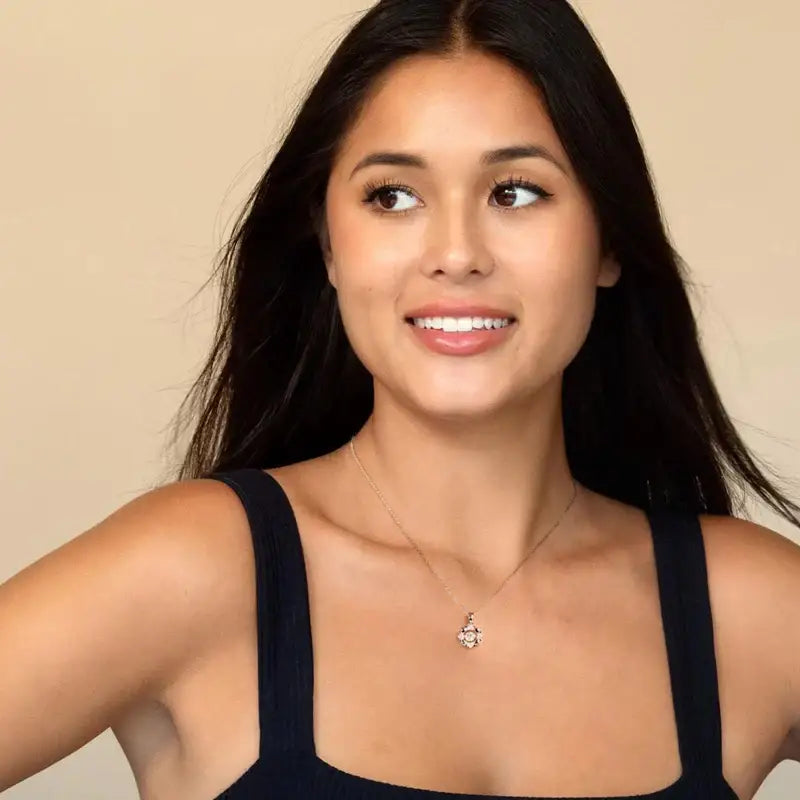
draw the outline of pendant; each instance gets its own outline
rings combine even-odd
[[[463,646],[470,649],[476,646],[482,642],[482,630],[474,625],[473,621],[474,615],[472,612],[468,612],[468,623],[459,630],[458,639]]]

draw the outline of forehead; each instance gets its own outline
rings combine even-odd
[[[519,71],[502,59],[473,52],[447,58],[427,55],[413,56],[398,62],[376,81],[358,117],[342,143],[339,160],[342,165],[352,164],[370,149],[401,149],[424,153],[433,160],[462,158],[474,161],[479,153],[492,148],[522,141],[534,141],[567,160],[538,89]]]

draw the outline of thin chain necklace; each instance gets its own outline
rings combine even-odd
[[[470,611],[458,601],[450,588],[434,569],[422,551],[403,528],[393,511],[363,465],[355,450],[353,436],[349,443],[351,452],[360,470],[369,484],[375,492],[397,527],[419,554],[435,577],[441,582],[450,596],[464,611],[467,616],[467,622],[459,631],[457,637],[462,646],[471,649],[483,641],[483,630],[474,624],[474,617],[478,610]],[[561,522],[577,496],[577,485],[573,477],[573,494],[567,506],[558,520],[527,554],[513,572],[502,582],[498,588],[485,602],[484,606],[502,589],[505,584],[522,566],[539,546]]]

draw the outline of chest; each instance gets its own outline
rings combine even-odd
[[[645,794],[673,783],[681,772],[666,653],[655,585],[621,580],[596,569],[568,574],[525,572],[474,617],[484,636],[481,644],[470,650],[460,645],[456,636],[466,617],[428,569],[374,564],[360,573],[354,564],[341,563],[331,570],[333,556],[320,550],[307,554],[314,669],[313,721],[317,756],[341,770],[386,782],[452,792],[515,795]],[[449,577],[469,601],[471,585],[457,570]]]
[[[655,572],[645,564],[620,572],[619,564],[572,566],[567,570],[523,572],[483,609],[481,600],[491,594],[456,569],[443,575],[459,597],[479,608],[474,621],[483,629],[483,643],[468,651],[455,638],[466,617],[428,569],[409,558],[376,558],[328,539],[314,538],[304,542],[313,683],[313,740],[317,758],[335,770],[375,781],[453,793],[553,797],[632,796],[656,792],[675,783],[682,773],[667,651]],[[254,761],[258,752],[256,615],[249,630],[174,686],[167,700],[185,757],[170,770],[142,782],[169,787],[173,797],[214,797]],[[726,612],[717,608],[717,657],[720,680],[725,776],[743,800],[750,798],[771,766],[775,731],[757,696],[758,681],[737,666],[737,654],[728,653]]]

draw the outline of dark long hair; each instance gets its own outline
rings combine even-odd
[[[567,454],[574,477],[590,489],[642,508],[664,506],[723,515],[742,512],[747,486],[783,517],[800,526],[800,508],[767,479],[724,409],[703,356],[687,289],[691,286],[686,267],[668,240],[649,170],[627,102],[590,31],[566,0],[380,0],[348,31],[303,102],[267,170],[247,200],[210,279],[220,277],[220,309],[211,354],[177,412],[171,441],[174,446],[189,426],[193,433],[175,479],[205,477],[215,470],[249,466],[268,468],[319,456],[344,444],[364,423],[373,409],[372,377],[356,357],[344,333],[334,290],[328,281],[321,247],[326,241],[324,202],[329,173],[338,147],[378,78],[399,59],[422,53],[454,58],[467,49],[507,60],[540,92],[568,157],[591,198],[605,250],[613,252],[622,269],[616,286],[599,288],[594,318],[583,348],[563,372],[563,409]]]

